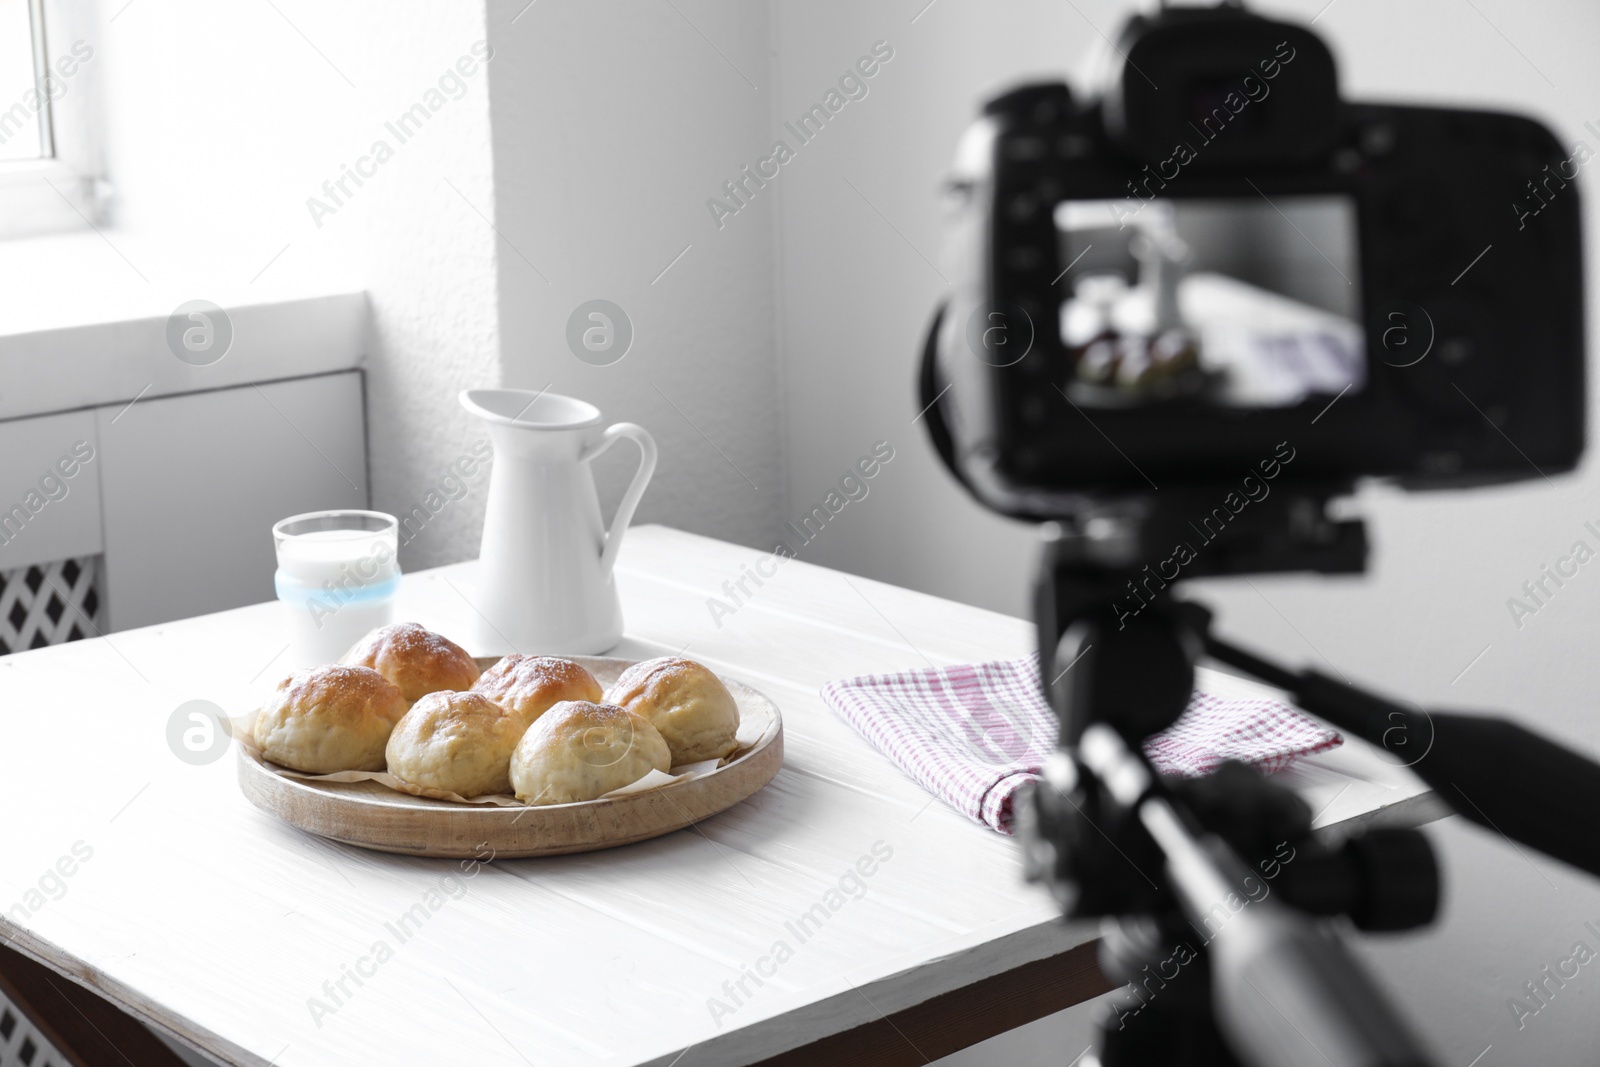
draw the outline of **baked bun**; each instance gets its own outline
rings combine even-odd
[[[504,657],[482,674],[472,686],[473,690],[517,715],[525,728],[529,727],[553,705],[562,701],[581,701],[597,703],[603,700],[603,688],[588,670],[573,661],[555,657],[512,654]]]
[[[459,691],[469,689],[481,674],[474,660],[461,647],[415,623],[407,622],[383,627],[372,631],[340,659],[342,664],[372,668],[399,687],[409,704],[429,693],[440,691]]]
[[[735,750],[740,715],[734,698],[716,675],[699,663],[679,657],[664,657],[633,664],[622,673],[607,696],[608,701],[643,716],[659,731],[671,751],[674,766],[725,757]]]
[[[617,706],[583,701],[563,701],[550,708],[523,736],[510,760],[510,779],[518,798],[531,805],[563,804],[595,799],[613,790],[634,783],[654,769],[666,772],[672,763],[668,746],[656,729],[644,718]]]
[[[330,665],[294,673],[282,681],[259,713],[252,732],[266,760],[304,773],[323,774],[349,770],[380,771],[385,768],[385,746],[394,727],[408,708],[400,689],[373,669],[358,666]]]
[[[525,730],[518,716],[476,692],[438,692],[424,695],[403,715],[388,739],[386,755],[389,773],[412,786],[458,794],[462,798],[511,793],[509,770],[511,756]]]

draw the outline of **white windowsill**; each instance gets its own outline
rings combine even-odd
[[[226,272],[183,261],[182,250],[158,248],[116,232],[89,231],[0,242],[0,275],[6,295],[0,302],[0,419],[4,419],[360,367],[366,350],[367,308],[365,294],[348,280],[269,271],[255,279],[229,279]],[[175,357],[167,342],[167,319],[181,303],[204,298],[226,310],[234,335],[226,356],[207,366],[192,366]]]

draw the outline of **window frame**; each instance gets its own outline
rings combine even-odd
[[[35,68],[34,88],[43,98],[36,117],[41,125],[41,145],[49,154],[39,159],[0,162],[0,240],[96,228],[105,218],[109,189],[104,179],[99,96],[99,47],[88,61],[81,61],[60,97],[51,101],[40,76],[61,56],[70,54],[71,42],[90,41],[96,28],[89,5],[63,0],[28,0]],[[65,48],[54,46],[57,41],[70,42]],[[14,102],[0,101],[0,110]]]

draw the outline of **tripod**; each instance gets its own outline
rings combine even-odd
[[[1600,766],[1502,719],[1414,711],[1316,672],[1291,672],[1211,635],[1209,611],[1173,597],[1173,579],[1145,564],[1182,539],[1185,520],[1204,496],[1126,500],[1091,511],[1072,524],[1048,525],[1036,600],[1042,685],[1061,722],[1060,747],[1017,809],[1029,877],[1048,886],[1069,917],[1103,919],[1102,970],[1126,983],[1098,1046],[1099,1065],[1420,1067],[1434,1063],[1339,939],[1329,921],[1338,915],[1363,930],[1402,930],[1431,922],[1438,905],[1438,870],[1427,840],[1416,830],[1373,830],[1335,845],[1314,839],[1307,805],[1286,789],[1235,763],[1198,782],[1163,781],[1140,752],[1143,739],[1175,723],[1192,696],[1195,661],[1203,654],[1291,693],[1301,707],[1347,732],[1405,756],[1415,772],[1465,817],[1600,876],[1600,836],[1550,812],[1592,812],[1600,802]],[[1349,573],[1364,568],[1366,543],[1361,523],[1328,519],[1326,502],[1345,487],[1280,488],[1187,562],[1183,577],[1294,570]]]

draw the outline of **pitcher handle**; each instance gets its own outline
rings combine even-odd
[[[625,437],[635,441],[641,452],[640,464],[629,486],[621,500],[606,536],[600,562],[602,576],[610,575],[625,532],[636,508],[653,474],[657,461],[657,446],[652,436],[641,426],[627,421],[610,425],[595,443],[581,453],[579,459],[584,462],[593,460],[608,449],[618,440]]]

